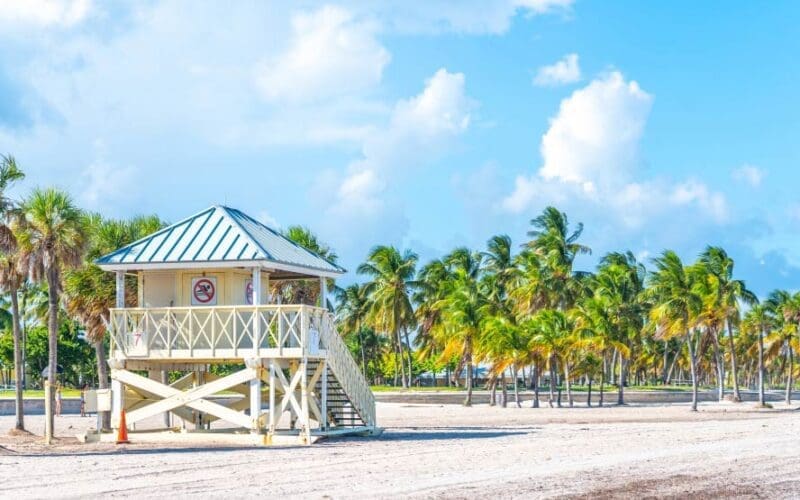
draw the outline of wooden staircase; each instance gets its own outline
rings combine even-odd
[[[350,398],[341,386],[329,367],[326,383],[327,387],[327,412],[328,424],[333,430],[366,427],[367,423],[362,418],[360,414],[353,404]],[[321,378],[317,382],[314,388],[314,396],[319,407],[321,407],[321,396],[323,389],[323,382]],[[313,375],[318,366],[319,362],[315,361],[309,361],[307,368],[307,372],[309,377]]]

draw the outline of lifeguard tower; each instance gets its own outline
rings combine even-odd
[[[117,429],[124,409],[128,428],[147,419],[151,422],[165,414],[165,431],[212,436],[222,432],[256,444],[311,443],[318,437],[345,434],[369,434],[377,431],[373,393],[335,328],[334,318],[326,307],[326,280],[342,275],[345,270],[293,242],[240,211],[224,206],[214,206],[100,258],[96,263],[104,270],[116,273],[116,308],[111,309],[109,323],[112,408],[112,426]],[[279,283],[293,280],[319,293],[315,304],[282,304],[279,295],[273,298],[269,291]],[[137,276],[138,308],[125,307],[125,277]],[[148,439],[156,433],[131,433],[131,440]]]

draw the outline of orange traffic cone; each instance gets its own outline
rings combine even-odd
[[[124,408],[121,410],[120,419],[118,433],[117,437],[116,444],[125,444],[129,443],[126,422],[126,416]]]

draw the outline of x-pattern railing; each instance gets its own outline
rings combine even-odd
[[[192,355],[199,350],[205,355],[221,350],[228,354],[233,351],[234,355],[252,354],[253,350],[268,349],[301,348],[316,350],[316,342],[309,343],[308,333],[311,328],[312,337],[319,338],[319,329],[323,327],[321,320],[323,309],[301,305],[266,305],[262,306],[232,306],[111,309],[109,325],[112,341],[112,349],[132,357],[145,357],[156,351],[170,355],[175,351]]]

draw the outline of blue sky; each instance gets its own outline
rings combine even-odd
[[[737,273],[762,295],[775,287],[800,288],[800,201],[797,197],[800,105],[797,98],[800,9],[794,2],[656,2],[541,0],[406,2],[277,3],[259,2],[93,2],[89,0],[6,0],[0,4],[0,151],[13,154],[29,176],[17,193],[20,197],[35,186],[58,185],[72,192],[80,205],[114,217],[153,212],[173,221],[218,202],[237,207],[272,225],[304,224],[338,249],[343,265],[353,270],[374,243],[413,247],[424,261],[461,244],[480,248],[492,234],[505,233],[522,243],[529,219],[551,203],[586,225],[584,241],[595,249],[579,266],[591,269],[599,256],[612,249],[631,249],[645,261],[668,246],[691,260],[708,244],[723,245],[737,260]]]

